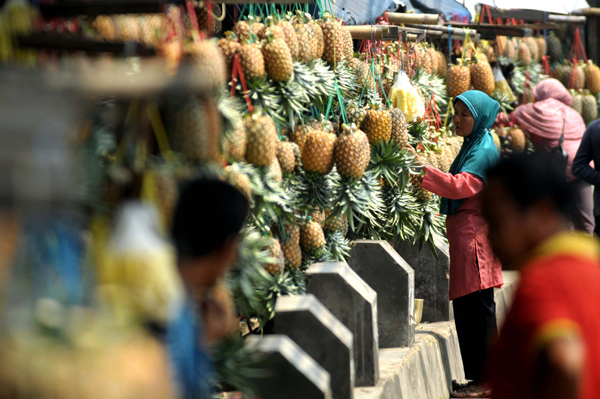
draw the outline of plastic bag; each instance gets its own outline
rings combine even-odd
[[[165,323],[171,319],[184,301],[184,292],[183,283],[176,267],[176,257],[174,248],[160,235],[158,216],[153,206],[139,202],[130,202],[122,206],[117,215],[115,227],[107,246],[103,261],[98,274],[99,278],[101,296],[109,302],[115,312],[122,317],[133,317]]]
[[[514,95],[499,66],[494,66],[493,71],[495,82],[495,89],[492,95],[496,94],[502,97],[506,96],[509,103],[510,102],[514,102],[516,99]]]
[[[409,123],[413,122],[418,119],[422,118],[425,112],[425,105],[423,100],[414,86],[410,82],[407,75],[404,71],[399,71],[395,82],[390,91],[390,101],[393,107],[400,109]]]

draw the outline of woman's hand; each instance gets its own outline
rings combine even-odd
[[[416,163],[418,164],[421,169],[425,169],[429,164],[426,160],[422,158],[414,148],[409,144],[406,145],[406,150],[414,156],[415,158]]]

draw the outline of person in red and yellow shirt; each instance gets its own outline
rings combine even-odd
[[[494,393],[494,399],[569,398],[589,399],[600,398],[600,285],[600,245],[593,237],[568,231],[568,222],[573,210],[573,198],[565,174],[548,154],[533,154],[513,157],[502,161],[488,172],[489,184],[483,192],[483,212],[489,223],[489,237],[493,249],[505,268],[521,271],[521,277],[513,302],[488,365],[488,378]]]

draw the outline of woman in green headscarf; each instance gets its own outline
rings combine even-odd
[[[487,237],[487,223],[482,215],[479,195],[486,183],[485,171],[500,159],[489,129],[495,121],[500,105],[483,92],[472,90],[457,96],[453,102],[455,111],[453,120],[457,135],[465,138],[462,147],[453,163],[449,173],[445,173],[431,166],[426,166],[426,172],[421,187],[442,197],[440,208],[441,213],[447,215],[446,224],[450,249],[450,298],[453,302],[454,314],[466,377],[472,383],[453,392],[453,397],[487,397],[490,393],[481,384],[487,346],[489,340],[496,332],[495,302],[493,288],[503,285],[501,265],[493,253]]]

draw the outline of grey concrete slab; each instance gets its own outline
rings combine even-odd
[[[307,293],[312,294],[343,324],[352,332],[354,339],[355,386],[373,386],[377,383],[379,376],[377,309],[377,295],[345,262],[316,263],[307,269]]]
[[[448,243],[440,236],[434,236],[434,241],[439,261],[426,245],[420,249],[418,244],[412,245],[406,242],[399,242],[395,244],[394,248],[403,259],[411,266],[414,271],[415,277],[415,298],[424,299],[424,305],[422,321],[428,322],[449,321],[450,317],[449,288],[449,269],[450,265],[449,248]]]
[[[333,399],[352,399],[354,386],[353,335],[324,305],[320,303],[314,295],[283,296],[278,299],[275,306],[274,329],[275,333],[286,335],[290,338],[323,368],[330,373]]]
[[[414,316],[414,271],[410,266],[393,248],[390,244],[384,241],[359,240],[352,243],[352,247],[348,264],[378,295],[378,318],[379,344],[380,348],[393,348],[411,345],[414,341],[414,331],[415,327]]]
[[[270,368],[268,374],[252,378],[251,382],[256,390],[256,394],[263,399],[278,399],[282,398],[291,399],[332,399],[329,373],[320,366],[286,335],[265,335],[264,337],[250,336],[246,339],[246,347],[250,350],[264,354]]]
[[[384,349],[380,350],[380,380],[375,387],[368,387],[355,388],[355,399],[449,399],[452,378],[464,382],[464,375],[456,334],[454,322],[441,322],[421,325],[417,327],[414,344],[409,347]]]

